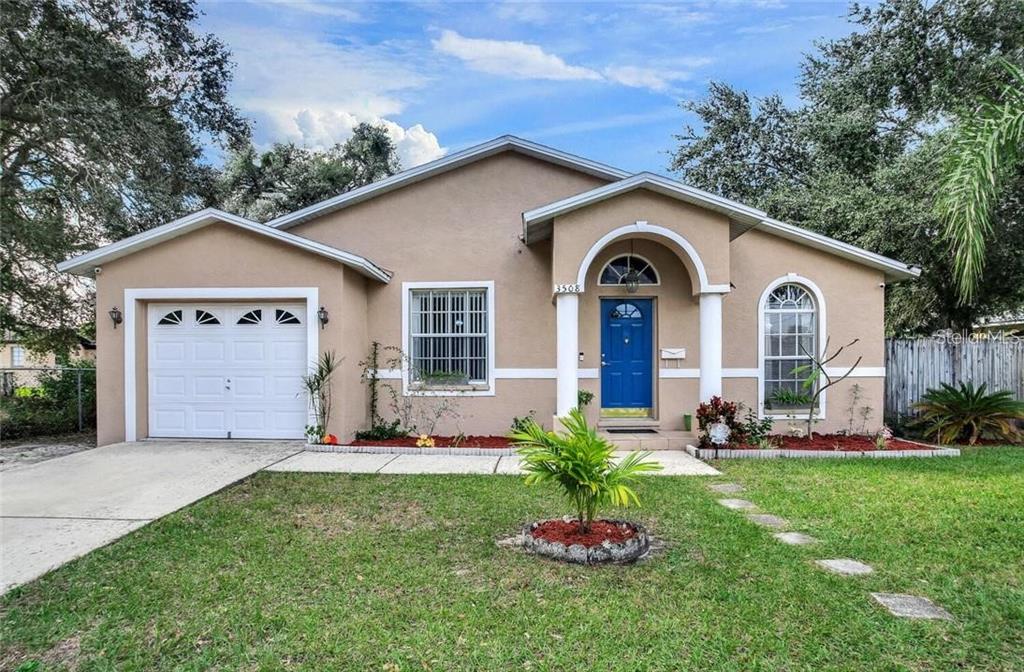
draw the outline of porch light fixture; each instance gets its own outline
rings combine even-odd
[[[117,327],[117,325],[121,324],[123,320],[122,313],[119,308],[115,306],[108,313],[113,323],[115,331]]]
[[[622,278],[621,282],[625,285],[627,293],[634,294],[638,292],[640,284],[641,276],[639,272],[636,268],[632,267],[634,247],[632,239],[630,242],[630,253],[628,259],[629,268],[627,272]]]
[[[321,306],[317,313],[318,318],[321,324],[321,329],[324,329],[326,325],[329,321],[329,314],[325,307]]]

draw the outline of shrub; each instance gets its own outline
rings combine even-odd
[[[730,430],[729,444],[742,443],[746,438],[743,425],[736,417],[741,406],[735,402],[728,402],[717,396],[713,396],[709,402],[704,402],[699,405],[696,412],[700,434],[700,448],[711,448],[712,446],[708,432],[711,425],[721,422],[727,425]]]
[[[332,407],[332,394],[333,390],[332,379],[334,373],[340,365],[341,360],[337,358],[333,351],[326,351],[320,355],[315,370],[302,377],[302,383],[316,421],[316,425],[307,425],[305,433],[313,443],[323,443],[325,434],[328,429]]]
[[[77,360],[68,363],[62,370],[47,371],[40,373],[38,386],[16,388],[14,396],[0,398],[0,416],[2,420],[2,434],[5,439],[78,431],[78,377],[81,376],[83,429],[93,430],[96,425],[96,380],[92,362]]]
[[[747,409],[744,421],[741,427],[741,432],[748,444],[764,449],[776,448],[776,441],[772,438],[773,424],[772,418],[759,418],[757,413],[752,409]]]
[[[524,433],[528,430],[530,423],[536,422],[535,421],[536,410],[530,410],[526,416],[514,416],[511,423],[510,432],[512,434]]]
[[[588,406],[592,402],[594,398],[594,393],[588,390],[582,389],[578,389],[578,406],[581,408]]]
[[[562,433],[546,432],[534,420],[529,420],[524,431],[514,433],[510,436],[521,458],[527,485],[545,482],[555,482],[576,511],[581,532],[588,532],[599,508],[610,506],[628,507],[632,504],[639,505],[639,500],[631,485],[640,474],[660,470],[661,464],[646,460],[650,453],[631,453],[616,463],[611,458],[616,447],[589,427],[582,411],[576,407],[563,421],[567,431]]]
[[[1024,420],[1024,402],[1015,400],[1011,392],[1005,391],[987,393],[987,386],[983,384],[977,388],[969,382],[956,387],[946,384],[937,389],[929,389],[914,408],[922,414],[916,424],[924,428],[925,435],[945,444],[966,441],[973,446],[985,433],[1010,442],[1020,441],[1020,433],[1015,426],[1016,421]]]

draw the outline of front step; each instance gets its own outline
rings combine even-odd
[[[679,430],[658,430],[652,433],[631,433],[609,432],[607,427],[602,427],[597,430],[599,435],[615,444],[620,450],[642,450],[647,451],[670,450],[684,450],[687,444],[693,444],[696,440],[696,434]],[[626,428],[616,427],[613,429],[628,429]]]

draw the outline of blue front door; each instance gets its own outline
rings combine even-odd
[[[618,299],[601,299],[601,409],[633,409],[646,410],[652,407],[652,368],[653,346],[652,314],[653,300],[647,299],[622,298]]]

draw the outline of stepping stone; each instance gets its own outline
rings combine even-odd
[[[746,489],[743,486],[737,483],[717,483],[709,486],[712,491],[723,494],[734,494],[742,492]]]
[[[816,564],[834,573],[846,576],[857,576],[869,574],[874,571],[872,567],[868,565],[852,559],[826,559],[824,560],[815,560]]]
[[[788,526],[788,521],[780,517],[770,514],[748,514],[747,517],[750,521],[763,526],[776,529],[780,529]]]
[[[741,499],[719,499],[718,503],[726,508],[736,510],[752,510],[757,508],[755,504],[747,500]]]
[[[807,545],[817,543],[817,539],[808,535],[798,532],[781,532],[773,535],[778,541],[790,545]]]
[[[953,616],[947,611],[926,598],[911,595],[883,593],[871,593],[872,597],[897,617],[916,619],[930,619],[953,620]]]

